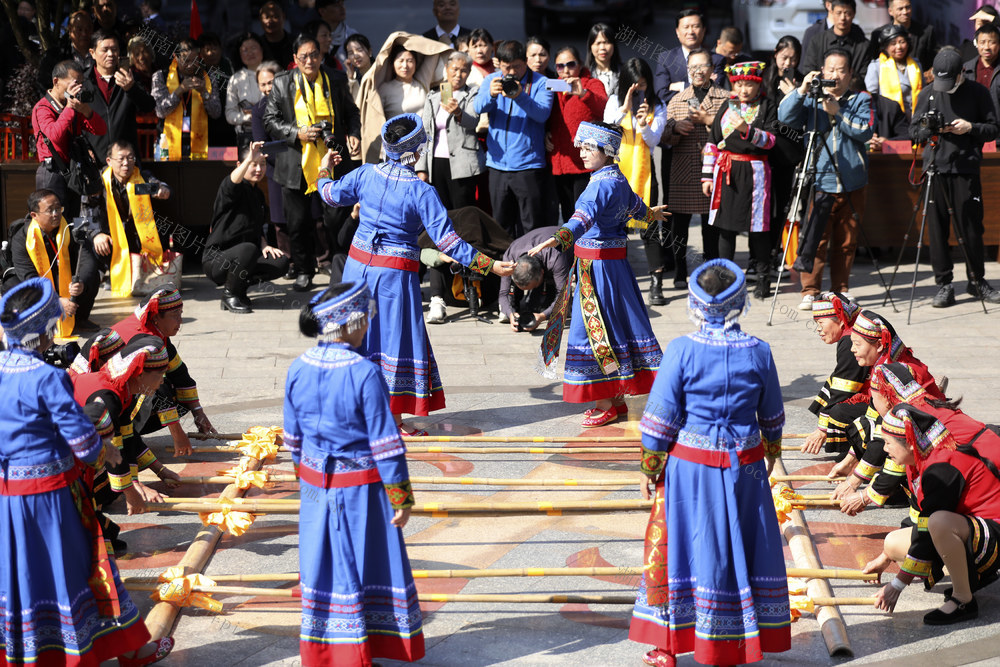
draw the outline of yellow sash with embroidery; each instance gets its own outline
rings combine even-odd
[[[879,91],[881,95],[896,102],[905,113],[906,109],[904,104],[897,66],[895,60],[883,53],[879,57]],[[922,78],[920,69],[912,58],[908,58],[905,67],[911,86],[911,111],[917,99],[922,87]]]
[[[102,175],[105,188],[107,216],[112,239],[111,276],[112,297],[119,298],[130,297],[135,278],[132,272],[132,265],[128,241],[125,233],[124,224],[120,216],[113,193],[111,168],[105,168]],[[142,248],[142,253],[153,263],[157,265],[162,264],[163,252],[153,213],[149,196],[137,196],[134,191],[135,185],[145,182],[137,168],[133,170],[126,187],[130,210]]]
[[[57,252],[56,259],[58,271],[58,285],[53,277],[51,264],[46,249],[45,234],[35,219],[30,222],[27,232],[26,243],[26,249],[39,276],[47,278],[52,282],[60,297],[65,298],[70,298],[69,289],[72,272],[69,255],[69,231],[67,222],[65,218],[61,218],[56,240]],[[67,338],[71,336],[75,325],[74,317],[67,315],[60,319],[57,326],[57,336],[61,338]]]
[[[623,130],[623,139],[619,153],[619,165],[620,169],[635,193],[641,197],[644,203],[650,206],[651,184],[651,161],[650,152],[641,134],[637,129],[633,129],[633,118],[630,111],[624,117],[621,123]],[[644,230],[649,225],[642,220],[630,219],[627,224],[627,228]],[[652,119],[651,115],[647,119],[647,123]]]
[[[304,76],[296,72],[296,88],[294,106],[296,123],[299,128],[311,126],[318,122],[326,120],[333,124],[334,120],[330,83],[325,73],[321,71],[311,88]],[[302,142],[302,167],[307,186],[306,194],[316,191],[320,161],[327,150],[321,138],[320,139],[314,142]]]
[[[191,90],[190,123],[191,159],[208,159],[208,118],[204,108],[201,95]],[[182,135],[184,112],[184,106],[182,101],[164,120],[164,128],[168,141],[168,160],[175,161],[182,159]],[[180,79],[177,72],[177,64],[175,59],[170,65],[166,80],[166,86],[169,93],[173,94],[180,86]],[[211,81],[207,75],[202,75],[206,86],[206,95],[211,93]]]

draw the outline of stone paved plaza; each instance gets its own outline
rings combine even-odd
[[[284,377],[290,362],[310,345],[297,331],[297,311],[305,299],[282,280],[254,294],[256,312],[246,317],[219,311],[218,290],[203,277],[191,275],[184,278],[184,326],[174,341],[197,381],[205,409],[220,432],[237,432],[254,425],[280,425]],[[429,328],[447,396],[447,409],[416,421],[433,435],[468,434],[555,436],[580,436],[581,407],[562,403],[560,386],[533,371],[540,335],[514,334],[505,326],[462,319]],[[627,641],[630,606],[500,604],[424,604],[427,653],[422,666],[522,665],[639,665],[645,647]],[[404,532],[414,569],[500,568],[640,565],[646,512],[616,514],[466,519],[413,517]],[[911,266],[904,264],[894,294],[900,313],[884,308],[870,260],[861,258],[852,291],[863,306],[880,310],[934,373],[950,377],[949,395],[964,397],[963,408],[979,420],[998,422],[1000,307],[984,316],[978,303],[965,296],[950,310],[929,307],[934,290],[928,270],[918,285],[911,326],[905,323]],[[979,593],[981,619],[955,628],[932,629],[921,624],[922,614],[940,603],[940,593],[926,594],[911,585],[891,618],[868,607],[843,607],[856,664],[893,661],[910,665],[1000,664],[1000,596],[995,586]],[[639,498],[636,447],[627,446],[621,455],[411,455],[411,476],[538,477],[604,477],[625,480],[622,489],[511,490],[496,487],[416,486],[417,502]],[[221,616],[182,611],[175,629],[176,648],[164,665],[298,665],[298,600],[229,596],[217,596],[226,606]],[[743,329],[770,342],[778,367],[787,411],[787,433],[807,433],[815,424],[806,407],[833,365],[834,352],[817,338],[810,317],[797,310],[797,289],[780,295],[772,326],[767,327],[767,305],[755,301]],[[223,537],[206,574],[295,573],[298,569],[296,521],[289,515],[260,517],[244,537]],[[831,509],[806,512],[824,567],[859,567],[879,552],[881,537],[904,517],[903,509],[868,510],[852,520]],[[124,516],[123,506],[115,508],[131,553],[119,562],[124,574],[151,576],[178,562],[201,525],[194,514]],[[634,592],[634,576],[591,578],[519,578],[418,580],[420,592],[469,593],[564,592]],[[807,614],[794,625],[792,651],[767,657],[765,664],[812,665],[843,664],[848,658],[830,659],[815,619]],[[234,464],[236,456],[224,453],[198,454],[178,460],[168,453],[169,436],[150,437],[166,464],[183,476],[211,475]],[[660,345],[691,330],[684,292],[669,291],[670,303],[650,313]],[[103,293],[93,319],[107,325],[131,311],[130,301],[113,302]],[[644,398],[631,399],[628,423],[605,427],[587,435],[634,435]],[[825,472],[832,459],[787,453],[788,471]],[[834,584],[838,596],[871,596],[878,589],[859,581]],[[644,290],[647,283],[642,249],[633,239],[628,250]],[[207,496],[219,494],[221,487],[191,485],[170,495]],[[281,484],[267,493],[272,497],[298,497],[295,484]],[[287,453],[268,469],[277,472],[292,472]],[[987,276],[1000,285],[1000,268],[990,262]],[[824,483],[802,486],[815,493],[829,489]],[[144,592],[134,594],[148,610]],[[688,655],[679,664],[696,664]]]

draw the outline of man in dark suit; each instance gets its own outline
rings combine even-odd
[[[83,88],[92,94],[91,108],[105,120],[107,131],[104,135],[88,135],[88,139],[98,157],[106,155],[113,141],[123,140],[134,146],[138,145],[136,115],[154,111],[155,103],[150,93],[134,80],[129,70],[120,66],[120,53],[121,45],[117,35],[99,30],[92,37],[90,53],[96,64],[84,74]]]
[[[807,52],[812,39],[823,32],[833,27],[833,20],[830,0],[825,0],[824,3],[827,13],[827,17],[816,21],[805,30],[801,42],[803,55]],[[857,39],[864,39],[864,31],[858,26],[853,23],[852,34]],[[875,44],[873,48],[877,49],[879,45]]]
[[[816,35],[810,40],[808,48],[803,50],[802,71],[806,73],[822,69],[825,55],[833,49],[843,50],[849,54],[852,71],[860,73],[866,71],[870,60],[869,51],[869,42],[865,37],[864,32],[853,23],[856,12],[856,0],[830,0],[827,21],[833,26]]]
[[[911,44],[910,55],[917,60],[924,72],[924,84],[928,83],[933,80],[932,67],[933,59],[939,49],[933,26],[929,24],[922,24],[912,19],[912,9],[911,0],[889,0],[888,9],[892,22],[873,30],[870,41],[871,51],[869,57],[873,59],[877,57],[883,34],[891,25],[898,25],[902,27],[909,33]]]
[[[276,140],[284,140],[290,148],[276,156],[274,180],[281,185],[284,211],[289,233],[291,254],[297,275],[294,287],[297,291],[309,291],[316,269],[314,228],[312,213],[312,200],[316,197],[315,184],[319,167],[319,160],[326,151],[321,131],[315,123],[330,119],[321,107],[328,105],[332,113],[334,148],[344,156],[360,147],[361,115],[348,90],[346,74],[321,66],[319,45],[314,37],[302,34],[295,39],[293,51],[297,69],[281,73],[274,80],[263,117],[264,126],[268,134]],[[323,217],[329,238],[331,255],[348,250],[338,247],[338,233],[349,215],[350,207],[333,208],[323,205]],[[295,102],[298,90],[308,86],[314,91],[319,83],[326,104],[316,104],[316,94],[308,96],[313,100],[306,120],[296,112]],[[350,171],[350,160],[344,160],[334,171],[334,179]],[[306,152],[307,164],[311,155],[315,164],[303,166],[303,152]]]
[[[433,12],[437,22],[436,26],[424,32],[423,36],[429,39],[450,43],[454,48],[457,37],[469,34],[470,30],[459,25],[460,0],[433,0]]]
[[[673,96],[690,86],[687,61],[689,53],[694,49],[703,48],[706,31],[706,20],[699,10],[691,8],[680,11],[676,19],[676,33],[680,46],[664,51],[659,57],[655,65],[653,86],[656,96],[666,105]],[[669,145],[661,142],[661,165],[660,174],[662,185],[662,201],[668,201],[672,154]],[[728,89],[729,83],[724,71],[724,59],[722,55],[712,52],[713,78],[715,85]]]

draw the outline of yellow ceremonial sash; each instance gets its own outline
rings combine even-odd
[[[190,95],[191,102],[190,109],[190,123],[191,159],[208,159],[208,118],[203,105],[202,96],[193,90]],[[182,133],[184,113],[184,106],[181,102],[164,120],[164,130],[168,140],[168,160],[175,161],[182,159]],[[172,94],[180,85],[176,60],[170,64],[166,80],[167,91]],[[206,94],[211,93],[211,81],[207,75],[202,75],[206,86]]]
[[[620,169],[635,193],[641,197],[644,203],[650,206],[651,184],[651,161],[650,152],[640,132],[633,129],[633,119],[630,111],[622,118],[623,137],[619,153],[619,165]],[[648,224],[642,220],[631,219],[627,224],[628,229],[646,229]],[[647,122],[653,118],[649,115]]]
[[[879,57],[879,91],[882,96],[897,102],[902,110],[906,112],[899,79],[899,75],[895,60],[883,53]],[[907,58],[906,70],[911,86],[911,107],[915,104],[922,87],[922,77],[920,69],[912,58]]]
[[[61,218],[56,240],[57,252],[56,258],[58,271],[58,285],[53,277],[51,264],[45,247],[47,242],[43,231],[36,220],[32,220],[28,227],[26,241],[26,249],[39,276],[49,278],[61,298],[70,298],[69,289],[72,271],[69,255],[69,234],[68,225],[65,218]],[[57,327],[57,336],[61,338],[71,337],[75,325],[74,316],[65,316],[59,320]]]
[[[302,72],[296,72],[296,88],[294,105],[296,124],[299,128],[307,127],[324,120],[334,123],[334,116],[329,79],[323,71],[310,88]],[[319,167],[322,157],[326,152],[326,148],[321,139],[314,142],[302,142],[302,169],[307,185],[306,194],[316,191]]]
[[[112,241],[111,273],[110,277],[113,297],[117,298],[130,297],[135,278],[132,274],[132,262],[123,222],[120,216],[113,193],[112,184],[112,176],[110,168],[105,168],[102,174],[105,190],[107,215]],[[157,265],[162,264],[163,252],[153,213],[149,196],[137,196],[134,191],[135,185],[145,182],[137,168],[133,170],[126,187],[130,211],[142,246],[142,253],[153,263]]]

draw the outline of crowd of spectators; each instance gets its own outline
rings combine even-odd
[[[706,19],[696,8],[676,14],[677,48],[659,49],[648,60],[618,40],[623,28],[598,22],[588,31],[585,50],[552,44],[542,36],[496,40],[487,28],[462,25],[459,0],[428,0],[435,25],[422,33],[393,32],[376,52],[372,39],[349,28],[344,0],[316,0],[312,11],[270,0],[258,6],[254,32],[174,37],[159,14],[160,0],[143,0],[141,17],[124,21],[114,0],[96,0],[91,7],[68,15],[57,45],[38,60],[39,99],[31,115],[40,163],[35,185],[58,199],[58,206],[39,196],[21,227],[42,218],[42,236],[59,234],[45,212],[59,209],[70,222],[79,215],[90,223],[91,234],[71,233],[72,291],[83,295],[79,331],[95,328],[85,317],[102,272],[110,271],[109,218],[124,222],[128,247],[136,253],[135,206],[150,207],[133,188],[150,186],[138,156],[137,117],[153,112],[159,121],[154,160],[206,159],[209,146],[235,146],[241,167],[219,187],[213,220],[241,219],[238,257],[218,262],[219,242],[203,261],[207,275],[226,289],[222,307],[240,313],[251,312],[244,276],[231,275],[230,264],[249,270],[264,258],[269,277],[280,267],[301,291],[310,290],[318,270],[337,278],[360,215],[356,209],[322,206],[316,193],[316,173],[321,156],[331,147],[343,156],[334,178],[383,156],[379,134],[383,121],[402,112],[420,115],[430,140],[413,167],[419,177],[433,185],[448,210],[478,207],[513,241],[569,219],[589,179],[572,140],[581,121],[618,123],[625,131],[618,163],[635,192],[649,204],[668,203],[673,218],[662,225],[631,221],[642,240],[650,272],[649,306],[662,306],[669,275],[674,289],[685,289],[691,258],[687,235],[694,216],[699,216],[705,258],[733,255],[739,232],[751,232],[749,271],[767,293],[778,263],[787,211],[806,133],[816,130],[831,150],[820,152],[811,212],[802,222],[799,271],[804,309],[822,289],[823,266],[830,263],[832,288],[847,293],[867,181],[868,155],[889,140],[910,139],[930,101],[955,97],[935,83],[940,45],[931,26],[914,21],[910,0],[889,0],[887,23],[867,36],[854,22],[855,0],[826,0],[827,15],[800,36],[784,35],[764,63],[762,80],[746,101],[730,82],[731,68],[750,62],[739,28],[723,27],[712,44]],[[992,98],[991,106],[973,120],[951,114],[942,141],[960,141],[962,178],[945,177],[956,197],[979,192],[977,155],[998,132],[995,106],[1000,100],[1000,22],[993,7],[984,6],[973,16],[976,38],[947,53],[961,65],[962,99]],[[763,165],[748,183],[754,192],[735,195],[730,177],[712,194],[717,162],[702,157],[719,151],[721,168],[729,170],[727,109],[764,100],[765,118],[739,126],[761,134],[742,138]],[[501,315],[514,326],[519,302],[531,303],[542,321],[551,291],[565,286],[565,268],[543,260],[523,267],[498,295]],[[971,250],[970,293],[997,302],[1000,296],[981,276],[982,214],[960,209]],[[100,191],[76,192],[67,169],[79,156],[78,136],[83,136],[109,176]],[[933,251],[941,306],[954,301],[946,249]],[[268,205],[233,195],[265,181]],[[734,201],[748,204],[757,222],[732,224]],[[932,243],[947,244],[946,210],[933,223]],[[435,302],[427,321],[445,322],[443,302]],[[134,160],[129,170],[115,171],[118,158]],[[22,18],[34,13],[31,1],[24,0]],[[529,292],[546,285],[546,298]]]

